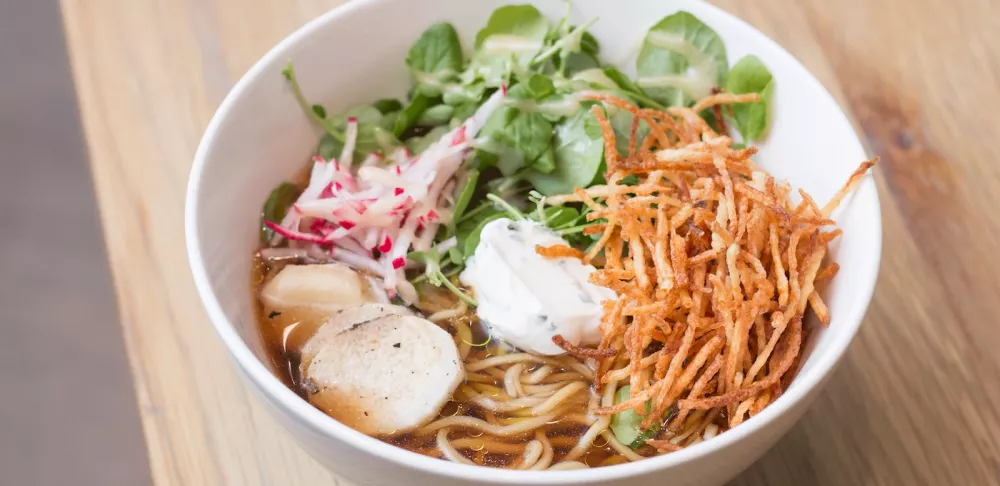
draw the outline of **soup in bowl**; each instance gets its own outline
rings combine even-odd
[[[871,165],[846,118],[823,87],[791,56],[750,27],[713,7],[697,2],[652,3],[546,2],[513,5],[491,2],[373,0],[349,4],[306,25],[269,52],[234,88],[209,126],[195,159],[187,205],[187,240],[194,276],[212,322],[250,384],[309,453],[341,475],[362,484],[719,484],[759,458],[801,415],[857,331],[874,287],[881,244],[877,194],[867,172]]]

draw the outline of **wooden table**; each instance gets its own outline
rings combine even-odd
[[[876,175],[882,200],[885,240],[881,279],[864,327],[837,374],[814,407],[780,444],[735,482],[741,485],[788,484],[848,485],[997,484],[1000,479],[1000,277],[996,254],[1000,249],[1000,148],[1000,6],[987,0],[719,0],[719,4],[771,36],[805,63],[848,109],[872,151],[883,157]],[[247,394],[206,319],[192,283],[183,244],[182,208],[190,162],[203,129],[230,86],[273,44],[307,20],[342,2],[338,0],[128,0],[62,0],[64,20],[126,341],[154,478],[158,484],[207,484],[338,484],[338,479],[307,457]]]

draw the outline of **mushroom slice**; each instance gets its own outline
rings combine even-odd
[[[409,431],[427,423],[435,417],[464,378],[465,373],[452,337],[440,327],[422,318],[411,316],[388,315],[377,319],[356,324],[327,340],[321,345],[303,374],[305,388],[310,402],[334,418],[368,435],[392,435]]]
[[[354,326],[389,315],[404,316],[414,315],[411,311],[405,307],[388,304],[369,303],[343,308],[324,320],[317,331],[309,339],[301,349],[300,364],[300,370],[303,376],[310,363],[319,351],[332,339],[342,332]]]

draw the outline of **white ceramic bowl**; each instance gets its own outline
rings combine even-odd
[[[292,59],[308,99],[326,104],[331,113],[387,95],[402,95],[409,84],[403,61],[409,47],[427,25],[444,19],[455,24],[466,47],[493,10],[509,0],[358,0],[330,12],[302,27],[267,53],[236,85],[214,116],[202,140],[192,169],[186,208],[186,238],[194,279],[211,321],[250,386],[306,450],[336,473],[363,485],[629,485],[718,485],[738,474],[770,448],[802,415],[855,336],[873,292],[881,253],[881,223],[877,193],[870,177],[836,215],[844,234],[830,252],[842,267],[825,296],[833,318],[828,329],[816,334],[807,349],[808,357],[788,391],[761,413],[731,431],[678,452],[634,463],[580,471],[507,471],[460,465],[411,453],[356,432],[318,411],[282,384],[268,368],[266,355],[253,320],[249,283],[251,256],[257,241],[259,209],[271,188],[300,168],[314,150],[320,134],[299,109],[279,72]],[[629,68],[643,35],[654,22],[677,10],[688,10],[712,27],[724,40],[731,63],[746,54],[757,54],[770,68],[776,81],[772,128],[756,159],[775,175],[809,191],[821,203],[831,196],[866,155],[847,118],[827,91],[791,55],[749,25],[701,1],[575,0],[571,9],[577,23],[598,15],[600,20],[591,30],[601,43],[603,60]],[[531,1],[554,20],[563,13],[563,0]]]

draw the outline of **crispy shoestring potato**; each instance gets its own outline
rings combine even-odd
[[[757,94],[717,93],[698,102],[693,108],[672,107],[665,111],[638,108],[625,100],[599,92],[589,97],[633,114],[628,155],[619,158],[615,133],[601,106],[591,107],[605,138],[606,184],[547,199],[551,205],[578,201],[589,208],[588,221],[603,220],[583,232],[598,239],[583,255],[564,247],[537,248],[539,253],[550,258],[573,256],[598,267],[589,280],[617,292],[619,300],[605,303],[600,345],[593,351],[558,342],[573,356],[598,360],[593,383],[599,392],[604,386],[631,385],[629,399],[595,410],[601,416],[632,410],[643,416],[642,429],[663,425],[648,444],[662,452],[673,451],[739,424],[748,417],[757,414],[783,392],[797,368],[808,332],[803,326],[804,313],[811,308],[824,326],[831,318],[816,286],[830,280],[839,268],[835,262],[824,263],[828,244],[841,234],[829,217],[845,196],[855,189],[876,160],[863,162],[840,191],[822,208],[804,191],[798,190],[801,202],[792,203],[788,184],[774,179],[751,160],[755,147],[735,149],[730,138],[715,132],[697,113],[710,108],[720,115],[723,105],[756,101]],[[639,140],[639,121],[649,128],[647,136]],[[629,176],[638,183],[622,184]]]

